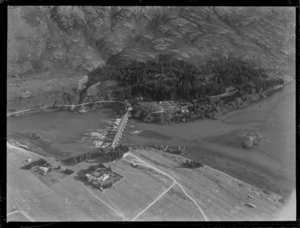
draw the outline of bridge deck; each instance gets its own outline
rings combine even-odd
[[[124,115],[120,124],[117,131],[115,136],[112,142],[112,144],[111,144],[113,148],[116,147],[118,143],[122,136],[123,131],[127,123],[129,114],[129,111],[127,111],[125,115]]]

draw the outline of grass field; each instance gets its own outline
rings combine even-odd
[[[156,199],[155,198],[159,196],[160,192],[171,184],[169,178],[165,177],[160,174],[149,169],[139,168],[135,168],[131,167],[127,161],[120,160],[111,165],[112,170],[119,173],[123,176],[122,180],[112,187],[108,189],[103,192],[91,190],[93,191],[93,193],[106,202],[118,208],[118,210],[122,211],[125,217],[129,219],[133,217],[143,208],[150,202]]]
[[[12,149],[8,149],[8,175],[7,180],[8,190],[7,192],[8,214],[14,211],[11,210],[19,210],[25,213],[34,221],[75,221],[122,220],[122,218],[103,203],[99,201],[89,192],[75,180],[73,175],[64,178],[60,181],[55,183],[50,186],[45,185],[38,177],[31,172],[20,169],[23,161],[30,157],[34,160],[40,158],[40,156],[29,152]],[[8,217],[9,221],[13,221],[15,217]]]
[[[67,167],[76,171],[72,175],[59,178],[55,173],[48,173],[41,178],[36,175],[32,171],[20,169],[26,159],[31,158],[34,160],[41,158],[39,155],[22,150],[8,149],[8,213],[13,213],[8,218],[11,221],[24,220],[19,218],[23,213],[28,215],[31,220],[38,221],[80,221],[127,220],[135,216],[141,210],[158,197],[163,190],[171,185],[172,181],[168,178],[146,167],[135,168],[131,167],[129,162],[124,160],[116,161],[110,164],[113,171],[124,177],[112,187],[102,192],[85,185],[81,182],[75,179],[76,172],[95,164],[89,163],[81,163],[73,167]],[[51,158],[45,159],[55,166],[55,160]],[[20,213],[14,213],[14,211],[20,211]],[[49,181],[57,178],[56,181]]]
[[[136,221],[204,221],[203,217],[202,217],[197,208],[193,203],[193,202],[188,199],[178,186],[175,185],[158,201],[136,219]]]
[[[259,220],[275,220],[278,211],[282,210],[283,206],[282,204],[278,202],[279,196],[273,193],[269,195],[264,193],[261,189],[259,189],[218,172],[206,166],[204,168],[194,169],[193,170],[179,167],[179,164],[184,160],[180,156],[170,155],[154,150],[148,149],[150,150],[137,150],[132,152],[149,163],[156,166],[159,169],[171,175],[183,186],[186,191],[199,205],[203,209],[209,221],[218,221],[222,220],[231,221],[250,220],[248,221]],[[255,209],[246,207],[246,203],[253,203],[257,206]]]
[[[75,178],[77,172],[96,164],[91,162],[83,162],[67,168],[73,169],[75,173],[51,184],[47,185],[31,172],[20,169],[23,161],[30,157],[34,160],[40,158],[41,156],[25,151],[8,148],[8,155],[8,221],[28,220],[39,221],[145,221],[168,221],[175,220],[188,221],[192,220],[203,221],[275,220],[277,212],[282,209],[282,204],[278,202],[278,195],[271,193],[266,195],[263,191],[206,166],[198,169],[187,169],[180,166],[184,158],[151,149],[140,149],[132,150],[125,158],[109,163],[112,171],[124,177],[110,188],[100,191],[84,184]],[[250,208],[246,206],[247,202],[255,204],[257,208]],[[52,158],[46,158],[54,166],[56,161]]]

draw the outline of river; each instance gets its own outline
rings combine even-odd
[[[296,154],[295,147],[295,83],[290,83],[281,91],[244,109],[232,113],[221,120],[201,120],[180,124],[173,124],[162,126],[142,123],[132,120],[129,121],[126,130],[126,135],[122,141],[127,143],[131,143],[145,145],[157,144],[172,145],[186,145],[186,151],[185,156],[216,168],[258,187],[275,192],[285,197],[287,197],[295,187],[295,158]],[[250,131],[256,131],[261,133],[263,138],[259,146],[249,149],[243,149],[239,140],[240,136],[245,134]]]
[[[272,191],[287,197],[295,187],[295,83],[290,83],[281,91],[244,109],[232,113],[221,120],[198,120],[188,123],[164,125],[148,124],[135,121],[130,119],[125,130],[121,143],[131,143],[143,145],[186,145],[186,151],[183,155],[225,172],[248,183],[261,188]],[[23,133],[30,132],[39,133],[48,143],[38,145],[54,156],[60,153],[75,154],[84,153],[90,150],[91,144],[80,142],[81,135],[91,129],[105,129],[114,116],[111,109],[102,109],[82,114],[66,112],[39,113],[13,118],[8,118],[8,137],[13,138]],[[242,135],[250,131],[258,131],[264,136],[259,146],[249,149],[243,149],[238,139]]]
[[[18,140],[26,138],[26,133],[38,133],[43,140],[31,140],[29,141],[42,149],[51,156],[58,156],[59,154],[74,155],[88,152],[92,146],[92,141],[82,142],[81,141],[83,134],[93,130],[105,129],[114,116],[113,110],[105,108],[106,109],[100,109],[88,112],[84,114],[64,111],[54,112],[38,113],[22,116],[17,118],[13,117],[8,118],[7,125],[7,133],[9,138],[14,138]]]

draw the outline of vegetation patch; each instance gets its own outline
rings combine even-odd
[[[195,168],[199,168],[205,166],[200,162],[189,159],[186,159],[185,162],[184,161],[181,165],[181,167],[186,168],[191,168],[191,169]]]
[[[78,171],[77,174],[76,179],[82,182],[86,185],[89,185],[96,189],[103,190],[103,189],[112,187],[115,183],[119,181],[124,177],[119,174],[114,172],[113,172],[110,166],[107,167],[101,164],[97,164],[99,165],[90,166],[89,168],[82,170]]]
[[[70,157],[62,160],[63,163],[67,165],[75,165],[79,163],[87,160],[91,160],[95,159],[100,160],[103,162],[107,162],[122,158],[123,154],[125,153],[129,150],[127,146],[120,145],[114,148],[110,147],[104,148],[95,148],[90,151],[90,152],[74,157]]]
[[[280,87],[284,84],[284,79],[269,78],[267,70],[258,67],[252,63],[243,61],[234,57],[229,57],[209,61],[204,65],[197,67],[184,61],[173,59],[165,61],[132,62],[127,65],[114,66],[108,65],[96,69],[90,72],[87,87],[92,85],[100,81],[114,80],[119,82],[119,93],[114,95],[114,99],[128,100],[133,107],[132,113],[132,117],[139,120],[150,123],[166,124],[172,122],[183,122],[197,118],[200,119],[206,118],[213,119],[218,119],[221,115],[231,111],[245,107],[251,103],[255,102],[270,94],[273,89]]]

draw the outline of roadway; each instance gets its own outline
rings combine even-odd
[[[100,101],[84,103],[75,105],[76,104],[66,105],[57,105],[54,107],[73,107],[73,108],[77,107],[91,104],[108,103],[117,103],[128,104],[125,102],[120,101],[106,100],[100,100]],[[7,117],[11,116],[12,115],[28,112],[33,111],[45,109],[49,108],[53,108],[53,106],[43,106],[43,107],[28,109],[22,110],[15,112],[7,113]]]
[[[171,171],[174,175],[171,175],[163,171],[132,153],[128,152],[127,156],[122,159],[131,163],[133,161],[126,159],[128,155],[132,157],[137,161],[139,165],[144,166],[150,168],[163,175],[171,179],[172,181],[171,185],[161,193],[150,203],[146,207],[140,211],[131,219],[126,218],[122,212],[114,207],[105,202],[98,197],[91,191],[85,186],[81,186],[83,187],[98,200],[100,201],[108,207],[125,221],[134,221],[145,212],[158,201],[166,194],[176,185],[180,188],[185,195],[191,200],[198,209],[201,215],[205,221],[209,221],[205,213],[194,198],[189,194],[187,192],[185,188],[180,184],[177,176]],[[208,166],[205,166],[206,168],[223,175],[229,178],[249,186],[249,187],[254,188],[254,187],[242,181],[232,177],[218,170],[212,168]],[[7,216],[11,215],[18,212],[23,214],[26,218],[32,221],[33,220],[23,209],[19,204],[18,206],[18,210],[7,214]],[[11,144],[7,142],[7,147],[11,149],[23,150],[23,149]],[[228,203],[218,198],[213,197],[207,193],[206,194],[215,199],[224,203]],[[64,182],[66,179],[64,177]],[[69,179],[70,177],[66,178]]]
[[[166,189],[153,201],[146,207],[142,210],[135,216],[129,221],[134,221],[141,215],[146,211],[159,200],[172,188],[174,187],[176,183],[174,182]]]
[[[208,221],[208,219],[201,207],[199,205],[194,198],[189,195],[184,188],[174,177],[163,171],[157,168],[135,155],[130,152],[128,152],[128,155],[130,155],[137,159],[137,160],[141,162],[140,165],[145,165],[143,166],[149,167],[158,172],[168,177],[172,180],[174,185],[178,185],[179,187],[188,198],[196,205],[198,209],[205,221]],[[172,187],[167,189],[168,191],[164,191],[158,198],[155,202],[159,199],[171,189],[173,186],[171,185]],[[139,216],[135,216],[134,219],[135,219]]]

